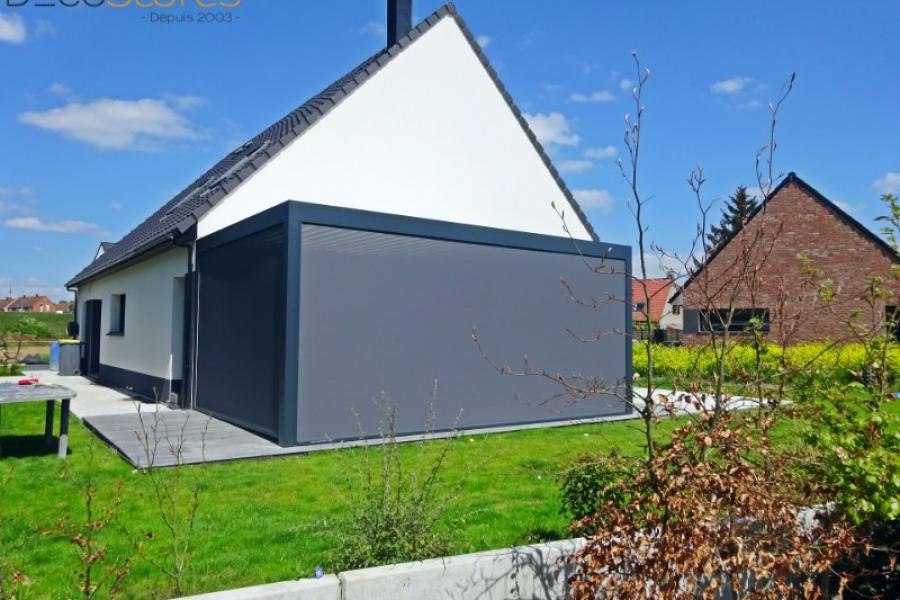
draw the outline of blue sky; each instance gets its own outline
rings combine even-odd
[[[531,115],[569,186],[586,201],[588,215],[603,240],[632,244],[636,235],[626,207],[627,191],[614,162],[622,150],[623,115],[632,109],[628,81],[635,79],[629,53],[635,48],[653,74],[646,90],[643,187],[652,196],[649,237],[670,249],[683,252],[692,237],[696,216],[686,178],[696,163],[704,165],[709,199],[730,193],[738,184],[754,185],[754,153],[767,137],[767,103],[793,70],[798,72],[797,84],[780,117],[778,168],[796,173],[874,230],[881,192],[900,192],[900,46],[895,42],[900,6],[897,2],[657,2],[462,0],[455,3],[523,112]],[[342,75],[384,44],[385,0],[322,2],[290,0],[243,0],[226,23],[152,23],[150,9],[9,7],[0,3],[0,153],[0,239],[6,252],[0,268],[0,293],[45,293],[62,298],[64,281],[89,262],[99,240],[116,240],[229,151]],[[441,4],[432,0],[415,0],[415,17],[422,18]],[[172,15],[197,14],[187,8],[155,11]]]

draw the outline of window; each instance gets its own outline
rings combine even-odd
[[[110,326],[109,335],[123,335],[125,331],[126,298],[125,294],[112,294],[110,304]]]
[[[639,311],[643,311],[645,308],[645,303],[643,302],[639,302],[635,304],[635,310]]]
[[[723,333],[726,329],[730,332],[742,332],[754,329],[763,332],[769,332],[769,313],[767,309],[757,308],[736,308],[731,310],[725,309],[701,310],[699,316],[699,329],[703,332]]]
[[[672,305],[672,307],[671,314],[675,315],[679,315],[681,312],[681,305]]]

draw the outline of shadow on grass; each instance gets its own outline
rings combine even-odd
[[[57,453],[58,443],[58,437],[53,437],[50,443],[46,443],[44,435],[21,435],[17,436],[7,435],[5,436],[0,436],[0,460],[8,458],[23,458],[49,455],[53,455]]]

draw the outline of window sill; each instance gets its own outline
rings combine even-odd
[[[106,334],[108,336],[117,336],[121,337],[124,336],[124,331],[111,331]]]

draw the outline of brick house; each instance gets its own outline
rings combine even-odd
[[[49,313],[55,313],[57,310],[57,305],[45,296],[37,295],[31,296],[23,296],[16,299],[6,305],[3,312],[26,312]]]
[[[687,343],[703,341],[711,332],[720,332],[726,327],[733,332],[744,331],[752,318],[774,339],[789,343],[824,339],[841,340],[849,337],[848,320],[855,311],[866,306],[861,299],[872,275],[885,276],[884,285],[900,298],[900,285],[887,277],[893,265],[900,263],[900,258],[888,244],[792,172],[779,184],[750,216],[742,229],[714,249],[705,263],[690,276],[673,302],[683,305],[684,339]],[[822,278],[831,279],[835,297],[827,304],[818,297],[817,287]],[[888,299],[879,309],[879,318],[883,318],[885,306],[897,305],[898,301]],[[821,269],[821,275],[810,275],[810,268]],[[801,256],[809,260],[804,266]]]

